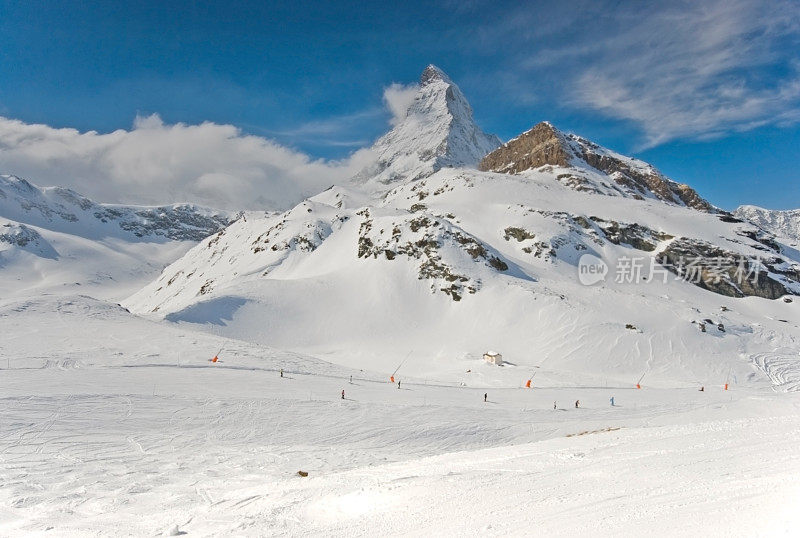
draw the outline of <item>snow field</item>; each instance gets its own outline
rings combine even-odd
[[[683,534],[740,535],[769,534],[789,529],[800,476],[798,396],[750,386],[722,389],[601,387],[460,387],[443,373],[439,379],[413,379],[400,371],[401,389],[387,382],[385,374],[341,367],[313,358],[134,318],[117,307],[79,297],[10,302],[0,308],[0,328],[18,338],[2,341],[6,363],[0,371],[0,535],[150,536],[177,528],[191,536],[243,535],[463,535],[479,530],[488,535],[665,533],[678,520]],[[208,362],[221,346],[220,363]]]

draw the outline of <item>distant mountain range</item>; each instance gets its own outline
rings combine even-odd
[[[793,246],[797,246],[800,241],[800,209],[792,210],[771,210],[749,205],[742,205],[733,213],[736,217],[754,224],[766,232],[786,240]]]
[[[783,362],[770,359],[777,349],[795,349],[799,341],[797,303],[790,296],[800,293],[800,255],[771,232],[711,205],[688,186],[669,179],[647,163],[621,155],[575,135],[562,133],[549,123],[540,123],[504,145],[475,125],[471,109],[457,86],[440,70],[430,65],[422,74],[419,89],[406,117],[375,143],[376,161],[346,184],[335,186],[278,215],[247,215],[198,244],[151,283],[123,303],[136,313],[172,321],[193,323],[235,337],[311,353],[351,366],[388,369],[414,349],[458,369],[461,358],[487,348],[498,349],[513,363],[529,367],[551,364],[558,372],[659,372],[666,379],[705,379],[738,370],[744,377],[752,364],[768,375]],[[588,286],[579,276],[589,262],[605,279]]]
[[[208,209],[190,204],[178,204],[152,207],[97,203],[71,190],[58,187],[40,187],[12,175],[0,175],[0,273],[3,277],[0,289],[6,296],[38,290],[42,292],[71,292],[75,290],[119,299],[157,274],[164,266],[184,253],[190,246],[211,234],[223,229],[237,216],[233,213]]]

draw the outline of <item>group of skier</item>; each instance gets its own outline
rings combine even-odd
[[[610,399],[610,405],[615,408],[615,398],[612,396]],[[580,400],[576,400],[574,406],[576,409],[580,408]],[[342,389],[341,394],[341,399],[346,399],[346,394],[344,389]],[[484,393],[484,402],[488,402],[488,393]],[[553,409],[556,410],[558,409],[557,403],[555,400],[553,403]],[[284,376],[284,371],[281,367],[280,372],[280,377],[283,378]],[[397,388],[400,389],[401,387],[401,383],[398,379],[397,384]],[[349,380],[351,385],[353,380],[352,374]],[[702,392],[703,388],[700,389]]]

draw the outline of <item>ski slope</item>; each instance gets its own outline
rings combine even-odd
[[[48,297],[0,302],[3,362],[0,371],[0,535],[153,536],[177,529],[191,536],[463,535],[478,532],[487,535],[670,534],[679,520],[682,534],[745,536],[787,533],[799,523],[793,508],[800,499],[800,421],[798,393],[775,392],[769,384],[704,388],[673,386],[634,388],[632,383],[578,384],[534,379],[533,390],[492,377],[490,367],[476,360],[470,365],[485,376],[467,386],[444,370],[421,379],[400,368],[401,387],[388,383],[385,374],[333,365],[315,358],[133,317],[120,307],[82,296]],[[222,347],[219,363],[208,361]]]

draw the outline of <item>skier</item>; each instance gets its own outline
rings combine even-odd
[[[579,400],[576,400],[575,405],[576,410],[578,407],[579,409],[580,404]]]
[[[557,410],[557,403],[555,400],[553,404],[553,409],[556,410]]]
[[[487,402],[488,393],[485,393],[484,396],[484,402]]]
[[[615,400],[613,396],[610,399],[610,403],[612,407],[615,406]]]
[[[702,387],[698,390],[702,392],[704,391],[704,386],[700,386]]]
[[[345,393],[344,388],[341,392],[341,397],[344,401],[345,397]]]
[[[352,375],[350,375],[350,381],[349,381],[351,385],[352,383],[352,378],[353,380]]]
[[[401,388],[401,384],[400,380],[398,380],[398,383],[397,386],[399,390]]]
[[[284,374],[282,367],[280,370],[280,377],[282,378],[284,377],[283,373]]]

